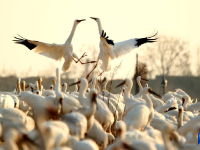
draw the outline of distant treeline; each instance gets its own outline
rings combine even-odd
[[[192,98],[200,100],[200,93],[199,89],[200,81],[200,77],[188,76],[166,76],[167,81],[168,81],[166,89],[166,93],[168,91],[175,91],[175,89],[179,88],[183,90],[188,93],[191,97]],[[16,77],[14,76],[10,76],[8,77],[0,77],[0,91],[13,91],[16,87]],[[162,95],[162,91],[161,86],[162,76],[158,76],[153,80],[149,80],[148,85],[156,92],[161,95]],[[45,89],[49,89],[50,85],[54,84],[52,82],[53,77],[49,77],[51,78],[43,78],[43,82],[42,83]],[[111,92],[116,93],[120,90],[115,88],[117,84],[121,82],[123,80],[114,80],[112,84],[112,87]],[[39,78],[37,77],[31,77],[29,78],[22,78],[21,81],[26,81],[26,83],[35,83],[35,81]],[[65,79],[61,78],[61,82],[64,83],[65,81],[68,85],[72,83],[73,83],[73,79]],[[135,86],[136,82],[133,82],[133,87],[131,93],[134,94],[135,94]],[[74,91],[74,87],[72,86],[73,87],[68,87],[68,90],[66,91]],[[108,89],[110,85],[110,83],[108,83],[107,88]]]

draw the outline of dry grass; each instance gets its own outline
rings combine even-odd
[[[110,94],[112,87],[113,80],[115,75],[116,75],[118,70],[120,69],[122,62],[122,60],[118,66],[115,66],[114,70],[111,72],[110,77],[111,77],[108,93],[109,91],[108,100],[108,108],[109,108]]]

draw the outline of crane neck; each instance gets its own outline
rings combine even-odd
[[[142,81],[138,79],[137,82],[137,83],[139,87],[139,91],[138,95],[141,96],[142,96],[143,87],[142,86],[140,81]]]
[[[66,42],[65,41],[65,45],[67,42],[69,44],[70,43],[71,44],[75,31],[78,24],[75,20],[73,27],[69,36]]]
[[[186,107],[189,100],[188,96],[186,99],[185,97],[185,101],[183,105],[184,110],[187,110],[187,107]]]
[[[179,110],[178,121],[178,129],[183,126],[183,110]]]
[[[87,119],[88,120],[95,114],[96,110],[96,106],[97,104],[92,102],[90,105],[90,107],[84,112],[83,113],[84,115]]]
[[[150,98],[147,93],[143,93],[143,98],[146,102],[146,104],[150,111],[151,110],[153,109],[153,104]]]
[[[62,92],[65,92],[63,93],[67,92],[67,86],[63,86],[62,88]]]
[[[106,91],[107,82],[106,80],[104,84],[103,82],[103,91]]]
[[[79,97],[82,98],[86,98],[85,94],[88,86],[86,82],[85,84],[82,85],[79,91]]]
[[[102,33],[102,27],[100,19],[97,19],[97,21],[99,32],[100,37]]]
[[[61,88],[60,84],[61,80],[60,79],[60,71],[58,67],[56,70],[56,80],[55,87],[55,91],[60,91],[60,86]]]
[[[132,85],[129,85],[125,88],[124,99],[129,98],[130,98],[130,94],[132,87]]]

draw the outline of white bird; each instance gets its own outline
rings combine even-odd
[[[97,143],[100,148],[106,148],[106,147],[108,143],[108,138],[107,134],[103,129],[101,124],[95,119],[94,118],[94,122],[92,128],[86,133],[86,137],[88,137],[92,139]]]
[[[0,119],[1,123],[1,127],[3,132],[2,133],[2,138],[5,143],[5,145],[6,149],[11,150],[28,149],[29,149],[28,144],[30,145],[35,144],[33,145],[38,146],[35,142],[28,137],[28,131],[24,126],[23,124],[14,122],[11,120],[7,118],[3,118],[1,117]]]
[[[76,112],[71,112],[73,113],[66,114],[61,117],[61,120],[68,125],[70,132],[71,135],[75,136],[79,139],[84,139],[85,135],[85,134],[87,131],[87,120],[85,116],[80,113]]]
[[[140,105],[131,110],[124,119],[125,122],[127,127],[127,130],[137,129],[138,130],[144,130],[144,127],[148,125],[149,127],[151,120],[152,120],[154,115],[153,104],[151,100],[148,96],[147,94],[150,93],[157,95],[159,94],[157,94],[150,89],[150,87],[145,87],[143,90],[143,96],[146,101],[146,105]],[[117,87],[122,85],[126,83],[126,82],[129,83],[132,81],[130,79],[126,79],[126,80],[117,86]]]
[[[48,148],[48,149],[52,149],[52,148],[60,146],[65,143],[66,143],[69,135],[69,129],[68,127],[64,122],[60,121],[46,121],[48,122],[44,122],[42,125],[43,130],[42,131],[45,141],[44,141],[46,146],[47,144]]]
[[[17,123],[24,124],[26,128],[30,131],[34,129],[35,125],[35,123],[33,119],[31,117],[27,116],[26,115],[25,113],[18,109],[14,108],[2,108],[1,110],[0,108],[0,113],[4,119],[5,118],[12,120],[12,121]]]
[[[74,23],[72,30],[68,38],[65,43],[60,45],[54,44],[49,44],[37,41],[29,40],[24,38],[20,36],[20,38],[16,37],[15,38],[15,43],[24,45],[25,46],[29,49],[34,51],[35,52],[45,56],[56,60],[60,60],[64,57],[65,61],[62,68],[63,71],[66,72],[70,71],[70,70],[73,60],[77,63],[79,62],[82,64],[87,64],[81,62],[81,58],[86,57],[85,52],[80,59],[77,56],[73,51],[72,43],[72,39],[74,35],[75,30],[77,26],[80,22],[86,20],[84,19],[82,20],[75,20]],[[90,62],[86,62],[89,63],[94,63],[94,61]],[[75,61],[75,58],[79,60]]]
[[[20,85],[21,79],[19,78],[17,78],[17,82],[16,91],[16,95],[20,94],[21,90]]]
[[[198,116],[194,118],[188,121],[188,122],[178,129],[178,133],[183,136],[186,136],[188,132],[192,131],[192,130],[196,124],[200,122],[200,116]]]
[[[93,140],[87,139],[85,140],[79,141],[74,144],[73,149],[74,150],[99,150],[98,146],[96,144]]]
[[[63,83],[62,86],[62,92],[66,94],[70,94],[67,92],[67,83]]]
[[[98,18],[91,17],[91,19],[93,19],[97,22],[99,31],[100,39],[101,39],[100,46],[100,52],[98,56],[97,62],[93,70],[88,74],[87,78],[88,78],[90,74],[97,66],[98,61],[101,60],[102,60],[103,64],[101,65],[101,69],[104,71],[109,71],[111,68],[111,59],[119,58],[120,57],[129,53],[132,49],[136,48],[145,43],[152,42],[156,42],[156,38],[154,39],[152,39],[157,33],[154,35],[149,37],[141,38],[136,38],[120,42],[116,43],[113,42],[113,40],[109,40],[107,35],[107,38],[106,36],[106,32],[105,34],[102,28],[100,19]]]
[[[110,130],[111,129],[111,125],[112,125],[114,121],[114,117],[113,115],[106,104],[101,100],[97,98],[97,109],[95,113],[95,118],[103,125],[105,130],[108,129]],[[90,105],[90,101],[89,97],[86,96],[86,90],[88,86],[88,83],[86,79],[85,78],[81,78],[80,81],[76,82],[77,83],[72,83],[70,86],[78,84],[80,84],[79,97],[79,101],[82,106],[89,107]]]
[[[79,112],[85,116],[87,120],[87,130],[90,130],[92,128],[94,121],[94,115],[96,111],[96,107],[97,103],[96,105],[97,101],[96,103],[97,91],[93,89],[92,89],[89,94],[89,97],[91,101],[90,103],[91,103],[89,107],[82,107],[78,109],[78,113]]]
[[[16,95],[6,92],[1,92],[0,95],[0,108],[15,108],[19,107],[19,101],[16,97]]]
[[[138,76],[136,80],[139,87],[139,93],[135,95],[134,94],[134,98],[142,98],[142,94],[143,88],[140,81],[142,80],[147,81],[149,80],[143,78],[140,76]]]

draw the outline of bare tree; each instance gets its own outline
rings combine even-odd
[[[150,78],[155,75],[159,75],[163,74],[168,75],[182,75],[187,76],[191,75],[190,62],[189,60],[190,56],[190,51],[188,42],[180,40],[180,39],[172,37],[163,36],[159,36],[159,39],[157,43],[152,47],[148,46],[143,52],[144,55],[143,58],[148,65],[149,74]]]

